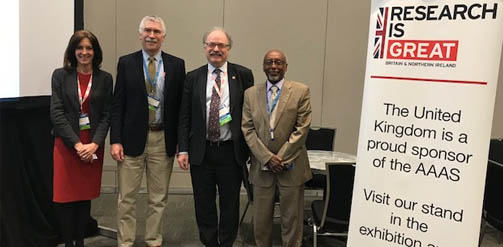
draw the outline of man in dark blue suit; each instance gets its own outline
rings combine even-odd
[[[162,219],[167,204],[168,190],[177,142],[177,131],[180,105],[185,77],[185,66],[183,60],[161,51],[161,46],[166,34],[163,20],[156,16],[145,16],[140,23],[139,32],[142,50],[124,56],[119,59],[118,68],[111,113],[111,155],[118,163],[119,179],[118,216],[118,246],[133,246],[136,232],[136,217],[135,213],[136,195],[140,187],[144,169],[146,172],[148,199],[145,240],[147,246],[162,246]]]
[[[242,135],[241,128],[242,108],[244,91],[253,85],[253,76],[251,70],[242,66],[228,62],[227,58],[232,45],[232,38],[222,28],[215,28],[203,36],[204,48],[208,63],[188,73],[185,82],[180,112],[179,133],[179,151],[178,162],[181,168],[186,170],[190,167],[194,195],[196,218],[200,233],[200,239],[203,244],[210,247],[223,246],[231,246],[236,238],[238,229],[239,213],[239,198],[242,179],[242,169],[249,156],[249,150]],[[218,217],[216,206],[216,197],[217,187],[219,197],[220,217]]]

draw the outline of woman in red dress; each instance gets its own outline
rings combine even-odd
[[[55,139],[54,148],[54,154],[53,199],[60,215],[61,233],[66,247],[79,247],[84,246],[84,236],[90,213],[90,200],[99,196],[100,192],[105,138],[109,127],[109,112],[112,95],[112,76],[107,72],[100,70],[102,59],[102,51],[96,36],[84,29],[73,34],[65,51],[63,68],[56,69],[52,76],[52,91],[50,111]]]

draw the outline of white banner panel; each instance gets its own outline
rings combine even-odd
[[[2,76],[0,80],[0,100],[4,98],[13,98],[29,96],[51,95],[51,76],[54,69],[62,67],[65,49],[73,32],[74,24],[74,1],[68,0],[5,0],[0,2],[0,29],[3,33],[0,43],[0,53],[4,59],[0,59],[0,72]]]
[[[484,185],[503,34],[503,0],[476,1],[448,0],[372,0],[367,62],[354,191],[348,245],[352,247],[370,246],[375,247],[413,246],[418,247],[474,247],[478,245]]]
[[[19,61],[20,65],[19,76],[19,95],[10,97],[18,97],[47,95],[51,95],[51,79],[52,73],[55,69],[63,66],[64,53],[74,29],[74,1],[66,0],[40,0],[36,1],[28,0],[20,0],[20,17],[19,44],[20,48],[19,53]]]

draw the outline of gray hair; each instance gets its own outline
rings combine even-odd
[[[276,52],[281,54],[282,55],[284,59],[286,64],[288,64],[287,59],[287,58],[284,52],[278,49],[275,48],[273,49],[268,50],[264,56],[264,62],[265,62],[267,55],[268,55],[273,52]]]
[[[215,31],[219,31],[223,32],[226,36],[228,40],[229,49],[232,48],[233,42],[231,37],[223,28],[219,27],[213,27],[210,31],[206,32],[203,36],[203,38],[202,40],[204,45],[206,42],[208,35]]]
[[[161,27],[162,31],[161,29],[163,35],[166,35],[166,29],[165,24],[162,18],[158,16],[154,15],[150,15],[152,16],[147,16],[143,17],[140,23],[139,28],[139,33],[142,33],[145,26],[145,22],[148,21],[157,22],[155,23],[160,23]]]

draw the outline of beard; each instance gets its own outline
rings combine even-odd
[[[267,77],[270,82],[277,82],[281,80],[282,79],[280,74],[275,75],[267,74]]]

